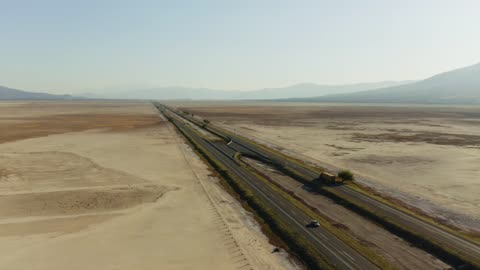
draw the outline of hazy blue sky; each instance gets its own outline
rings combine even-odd
[[[0,85],[31,90],[50,90],[54,92],[78,92],[98,89],[179,85],[225,89],[248,89],[283,86],[303,82],[339,84],[370,81],[420,79],[443,71],[480,62],[480,1],[405,0],[299,1],[245,1],[141,1],[96,1],[40,0],[22,1],[0,0]]]

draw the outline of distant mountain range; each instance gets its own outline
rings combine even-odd
[[[359,102],[364,103],[407,103],[430,104],[480,104],[480,63],[475,65],[439,74],[424,80],[409,84],[359,92],[346,94],[329,95],[317,97],[288,99],[283,101],[314,102],[351,102],[355,103]]]
[[[270,88],[251,91],[228,91],[203,88],[169,87],[155,88],[106,93],[82,94],[82,97],[91,98],[120,99],[146,99],[169,100],[267,100],[297,102],[326,102],[381,103],[408,103],[431,104],[480,104],[480,63],[475,65],[447,72],[419,81],[402,81],[398,82],[392,81],[343,85],[319,85],[311,83],[298,84],[282,88]],[[0,99],[72,99],[79,98],[68,95],[55,95],[44,93],[29,92],[0,86]]]
[[[271,99],[296,98],[319,96],[331,94],[350,93],[358,91],[375,89],[392,86],[397,86],[413,82],[411,81],[403,81],[399,82],[391,81],[384,81],[386,82],[365,83],[342,85],[320,85],[309,83],[298,84],[281,88],[271,88],[249,91],[245,91],[235,90],[231,91],[202,88],[170,87],[143,89],[120,92],[115,92],[107,94],[83,95],[87,97],[96,98],[144,99],[183,100],[254,100]]]
[[[69,95],[56,95],[45,93],[33,92],[29,92],[21,90],[9,88],[1,86],[0,87],[0,100],[55,100],[59,100],[72,99],[73,97]]]

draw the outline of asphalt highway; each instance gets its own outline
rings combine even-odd
[[[242,179],[253,190],[254,195],[262,199],[275,212],[276,216],[280,218],[282,223],[286,224],[299,235],[314,246],[322,256],[326,260],[336,269],[379,269],[363,256],[321,226],[318,228],[307,228],[306,225],[313,219],[272,188],[262,180],[258,179],[255,175],[238,164],[234,158],[235,151],[224,142],[210,142],[202,137],[189,125],[185,124],[184,120],[169,112],[163,112],[170,117],[170,121],[179,129],[185,133],[204,149],[214,156],[229,172],[235,175],[238,179]]]
[[[387,218],[392,222],[408,230],[427,237],[427,239],[432,239],[443,248],[456,251],[463,258],[467,261],[475,264],[480,265],[480,246],[446,230],[427,222],[407,213],[383,203],[375,199],[350,188],[350,187],[343,185],[331,187],[324,187],[327,189],[335,189],[335,193],[340,193],[343,197],[347,197],[352,202],[357,205],[365,205],[374,212],[382,216]],[[280,157],[275,156],[271,153],[264,150],[264,149],[238,138],[232,137],[232,143],[230,145],[242,153],[247,153],[252,155],[252,152],[264,157],[268,157],[269,159],[295,169],[305,175],[309,176],[311,181],[318,177],[318,173],[310,169],[297,164]]]
[[[460,236],[442,228],[434,225],[408,213],[395,208],[346,186],[329,187],[339,193],[358,205],[362,205],[366,206],[372,211],[407,230],[432,241],[443,249],[455,251],[461,258],[461,260],[472,265],[469,269],[480,269],[480,246]],[[261,147],[237,135],[219,128],[209,123],[206,129],[230,141],[228,146],[241,153],[255,155],[283,165],[292,168],[313,180],[318,177],[318,173],[306,166],[300,165],[272,152],[268,151]],[[180,114],[177,114],[185,119],[193,122],[202,126],[202,122],[197,119]]]

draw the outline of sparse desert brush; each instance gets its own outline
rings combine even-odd
[[[348,170],[343,170],[338,173],[338,177],[346,181],[352,181],[354,180],[354,176],[352,172]]]

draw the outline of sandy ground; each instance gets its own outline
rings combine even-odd
[[[273,247],[261,232],[253,218],[243,210],[239,203],[221,188],[216,178],[210,176],[206,166],[177,135],[169,124],[160,118],[149,104],[139,103],[95,102],[0,102],[0,269],[217,269],[297,269],[283,253],[271,254]]]
[[[373,186],[385,193],[394,196],[410,203],[448,223],[462,227],[467,230],[480,230],[480,107],[393,106],[371,106],[324,104],[285,104],[277,103],[251,104],[238,102],[230,104],[208,104],[202,103],[174,104],[181,107],[186,107],[196,114],[217,122],[230,129],[243,134],[256,137],[259,141],[273,145],[282,150],[314,162],[330,169],[347,168],[353,170],[361,181]]]

